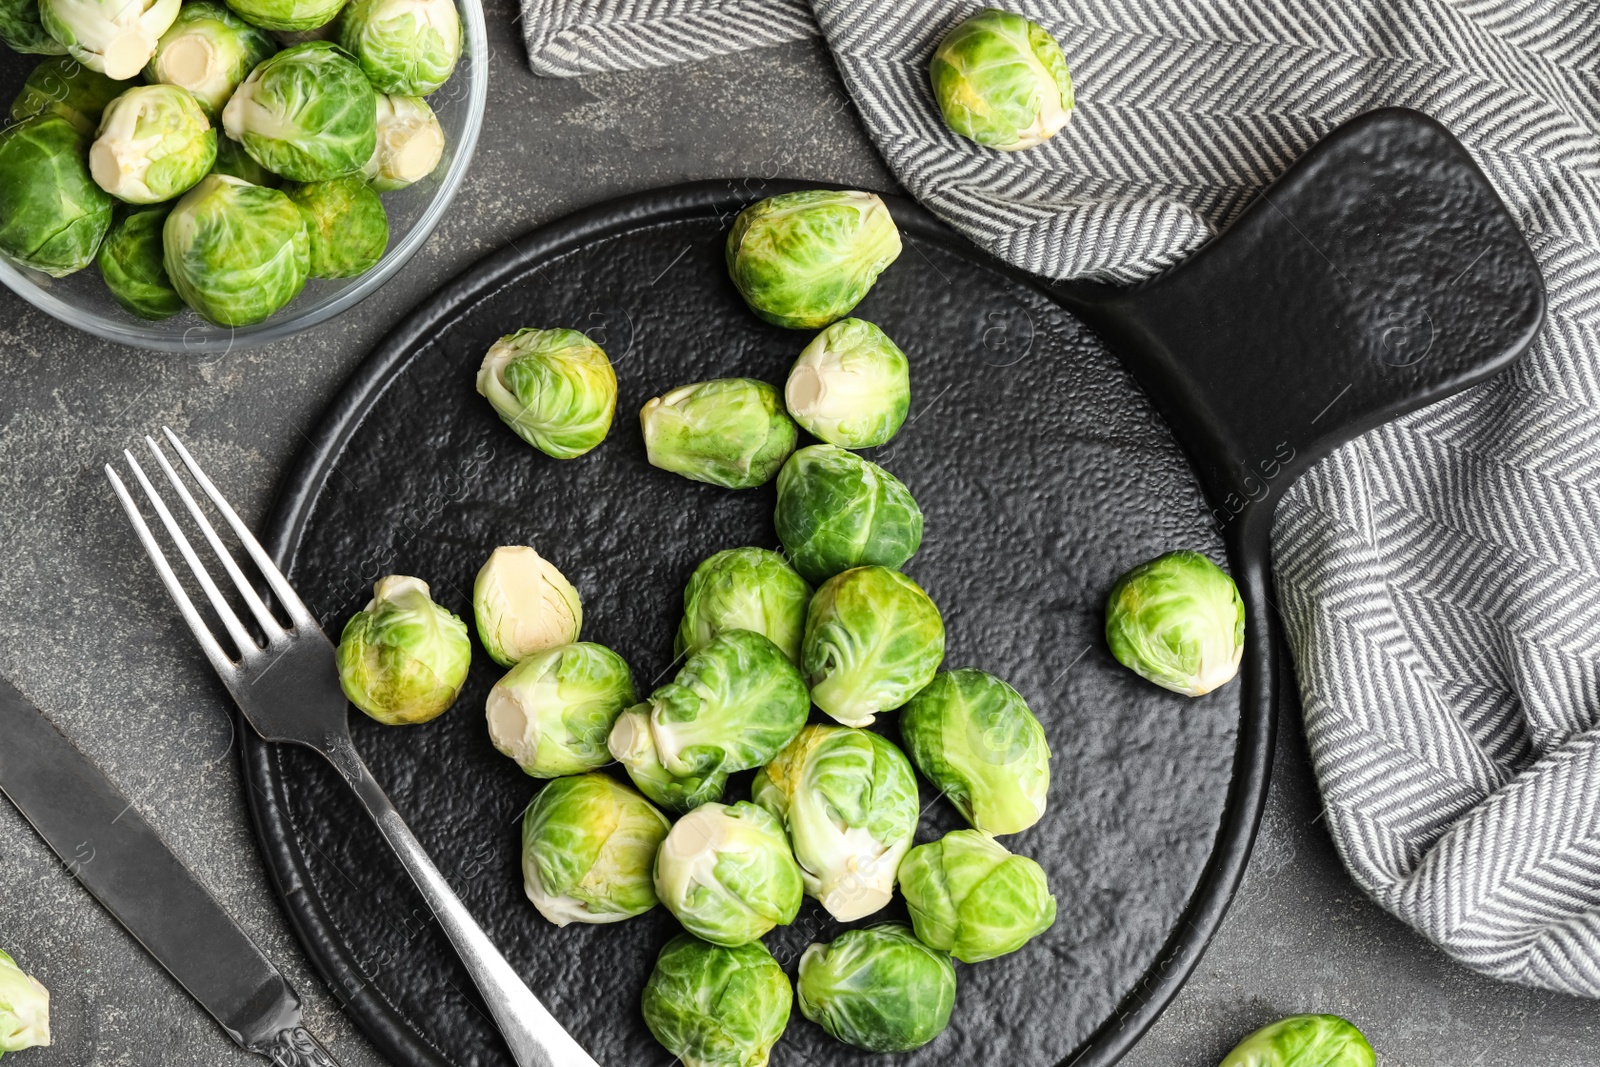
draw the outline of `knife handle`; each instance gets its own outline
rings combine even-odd
[[[252,1046],[250,1050],[270,1060],[275,1067],[341,1067],[337,1062],[303,1026],[295,1026],[278,1032],[270,1041]]]

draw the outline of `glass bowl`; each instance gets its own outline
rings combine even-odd
[[[234,328],[213,325],[188,308],[167,320],[152,322],[135,318],[114,302],[94,265],[58,280],[0,257],[0,281],[24,300],[66,324],[108,340],[161,351],[196,353],[224,351],[279,341],[324,322],[355,306],[389,280],[425,242],[448,208],[466,174],[481,128],[486,107],[489,55],[484,14],[479,0],[457,0],[463,31],[463,51],[451,80],[427,98],[444,131],[446,145],[441,163],[429,177],[406,188],[382,195],[391,230],[389,247],[378,264],[360,277],[341,279],[309,279],[300,296],[262,323]]]

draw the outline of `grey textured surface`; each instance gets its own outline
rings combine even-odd
[[[548,83],[528,75],[510,4],[495,0],[488,10],[494,54],[489,118],[475,168],[450,216],[416,260],[374,300],[308,337],[270,348],[201,359],[153,355],[92,341],[0,295],[0,667],[112,776],[284,969],[308,1001],[308,1021],[347,1067],[379,1063],[304,964],[270,896],[245,819],[224,695],[195,652],[106,489],[100,467],[137,436],[169,423],[192,444],[248,519],[259,519],[271,499],[275,479],[339,382],[415,299],[532,225],[608,195],[689,178],[758,172],[888,186],[886,173],[861,134],[820,44],[797,44],[676,69]],[[1254,863],[1230,918],[1190,984],[1128,1062],[1135,1067],[1209,1067],[1244,1031],[1290,1011],[1321,1010],[1345,1013],[1366,1028],[1386,1065],[1563,1067],[1594,1062],[1600,1042],[1600,1005],[1493,983],[1459,967],[1363,898],[1341,869],[1323,826],[1290,695],[1272,797]],[[231,1048],[218,1030],[80,889],[7,805],[0,806],[0,943],[54,990],[57,1046],[16,1055],[16,1067],[222,1067],[261,1062]]]

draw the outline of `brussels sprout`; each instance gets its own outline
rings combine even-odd
[[[840,921],[851,921],[876,912],[890,901],[899,864],[911,846],[919,814],[918,790],[912,768],[902,753],[878,734],[856,729],[811,724],[755,776],[751,788],[752,800],[778,817],[788,832],[807,892]]]
[[[361,171],[363,176],[378,192],[389,192],[404,188],[431,175],[442,159],[445,143],[443,130],[431,107],[421,97],[380,94],[376,103],[376,142],[374,151]]]
[[[52,113],[67,119],[85,135],[93,138],[105,107],[125,90],[127,85],[88,68],[69,57],[45,59],[37,64],[24,83],[10,110],[12,120],[18,122],[35,115]]]
[[[184,309],[183,301],[171,284],[163,263],[162,230],[169,208],[163,204],[131,210],[114,223],[102,244],[97,257],[98,266],[109,291],[118,304],[135,316],[150,320],[163,320]]]
[[[578,641],[583,615],[579,593],[556,567],[528,546],[499,546],[475,577],[473,597],[475,623],[482,646],[499,665],[509,667],[537,652]]]
[[[148,81],[179,86],[190,91],[214,120],[220,113],[229,98],[254,67],[279,50],[275,41],[264,31],[236,16],[229,8],[213,0],[188,0],[157,44],[157,48],[144,73]]]
[[[1013,834],[1037,823],[1047,806],[1050,750],[1043,729],[1019,693],[999,678],[975,669],[941,672],[902,708],[899,719],[902,736],[915,766],[951,801],[973,827],[990,835]]]
[[[849,726],[869,726],[876,714],[900,707],[933,679],[944,656],[945,631],[940,613],[925,592],[910,579],[881,565],[851,569],[825,582],[814,595],[808,609],[801,664],[814,703],[837,721]]]
[[[787,1026],[793,999],[791,983],[768,951],[759,941],[735,947],[716,946],[686,934],[675,937],[662,949],[642,996],[642,1013],[653,1036],[687,1067],[765,1067],[770,1051]]]
[[[66,54],[66,48],[45,30],[41,21],[38,0],[0,0],[0,42],[18,53],[57,56]]]
[[[339,44],[355,58],[379,93],[425,96],[442,87],[451,75],[461,52],[462,39],[460,21],[454,0],[351,0],[340,21]]]
[[[799,425],[824,442],[853,449],[881,446],[893,438],[905,421],[910,405],[909,365],[905,355],[876,324],[849,317],[829,325],[806,346],[791,369],[784,394],[787,408]]]
[[[675,638],[675,655],[698,650],[723,631],[740,629],[755,631],[767,637],[798,665],[810,587],[780,554],[766,549],[747,547],[720,551],[703,561],[693,573],[683,595],[684,614]]]
[[[163,230],[164,262],[173,285],[191,308],[218,325],[241,326],[261,321],[292,301],[304,287],[309,265],[309,241],[301,214],[282,192],[219,174],[210,174],[181,199],[168,216]]]
[[[486,702],[486,716],[491,740],[497,750],[515,760],[527,774],[539,778],[552,778],[591,770],[611,762],[606,740],[619,713],[636,702],[629,666],[618,654],[600,645],[580,642],[547,649],[521,660],[491,689]]]
[[[20,1051],[32,1047],[48,1046],[51,1042],[49,1026],[49,992],[40,982],[23,972],[10,955],[0,950],[0,1053]]]
[[[59,278],[89,265],[112,221],[113,199],[93,181],[86,163],[89,139],[64,117],[42,113],[0,131],[0,252],[22,265]]]
[[[458,617],[432,601],[427,584],[416,578],[396,575],[381,579],[374,585],[374,598],[348,621],[341,635],[336,657],[341,686],[348,699],[372,718],[389,726],[428,722],[447,710],[455,701],[470,666],[471,646],[465,625]]]
[[[227,0],[228,6],[249,23],[267,30],[292,32],[312,31],[327,27],[339,13],[347,0]],[[331,27],[326,36],[312,39],[329,39],[333,34]]]
[[[282,183],[280,178],[264,168],[248,155],[240,144],[225,136],[220,136],[217,141],[217,154],[212,173],[233,177],[252,184],[270,188],[279,187]]]
[[[159,84],[133,87],[107,105],[89,153],[90,171],[97,185],[129,204],[153,204],[165,202],[189,190],[210,171],[215,160],[217,136],[199,103],[188,90],[172,85]]]
[[[636,767],[662,766],[670,775],[704,777],[718,772],[730,774],[762,765],[795,736],[806,720],[810,705],[799,673],[783,651],[761,634],[746,630],[732,630],[722,633],[688,657],[673,681],[655,689],[648,702],[625,711],[617,720],[609,739],[610,752],[632,773]]]
[[[651,876],[653,860],[670,827],[669,820],[639,794],[603,774],[592,772],[553,780],[537,794],[525,813],[523,824],[522,861],[525,893],[543,917],[560,927],[572,922],[599,924],[619,921],[648,911],[658,903]]]
[[[655,857],[654,886],[662,903],[690,933],[715,944],[732,947],[754,941],[776,926],[791,924],[803,899],[802,877],[780,822],[767,811],[743,800],[730,806],[709,802],[686,815],[675,824]]]
[[[312,182],[358,173],[376,148],[376,94],[352,59],[329,42],[312,42],[280,51],[255,67],[228,100],[221,115],[226,135],[241,143],[252,158],[272,172],[295,181]]]
[[[1105,629],[1108,645],[1117,660],[1142,677],[1166,689],[1192,697],[1205,694],[1232,680],[1237,674],[1243,651],[1245,616],[1243,603],[1232,579],[1206,557],[1192,550],[1173,551],[1132,569],[1115,582],[1107,600]]]
[[[1297,1015],[1288,1017],[1255,1031],[1238,1044],[1220,1063],[1218,1067],[1374,1067],[1376,1060],[1374,1051],[1360,1030],[1347,1020],[1333,1015]]]
[[[477,392],[487,398],[499,417],[523,439],[554,459],[565,460],[582,455],[600,444],[612,425],[618,388],[614,370],[604,351],[580,331],[561,329],[523,329],[499,339],[487,352],[476,378]]]
[[[646,729],[638,725],[647,719],[651,706],[646,703],[627,710],[618,719],[619,723],[633,715],[634,727],[626,738],[629,748],[618,748],[622,741],[614,723],[608,745],[609,752],[620,761],[633,784],[656,804],[678,813],[689,812],[706,803],[719,800],[724,794],[730,772],[722,770],[678,776],[664,767]]]
[[[750,308],[764,320],[780,326],[801,329],[817,329],[845,316],[861,301],[883,271],[902,251],[901,238],[885,203],[876,195],[867,192],[815,190],[795,192],[765,199],[741,211],[732,226],[726,246],[726,260],[733,283]]]
[[[138,75],[154,53],[159,39],[171,25],[180,10],[180,0],[39,0],[40,17],[44,29],[65,47],[68,54],[80,63],[115,80],[125,81]]]
[[[300,211],[305,221],[309,240],[309,275],[320,278],[344,278],[362,274],[378,263],[387,247],[389,236],[387,215],[379,197],[358,174],[316,182],[298,184],[286,190],[286,194]]]
[[[958,961],[974,963],[1008,954],[1054,925],[1057,901],[1050,893],[1044,871],[1034,860],[1013,854],[984,833],[970,829],[948,833],[942,840],[917,846],[908,853],[899,867],[898,878],[918,938],[930,947],[951,953]]]
[[[806,949],[799,962],[797,992],[802,1014],[842,1042],[873,1052],[901,1052],[921,1047],[935,1038],[947,1027],[955,998],[956,974],[947,954],[920,943],[903,923],[886,923],[846,932],[830,944],[814,943]]]
[[[923,531],[923,514],[905,485],[883,468],[833,444],[818,444],[795,451],[779,472],[774,520],[779,538],[797,570],[811,582],[821,582],[853,567],[871,564],[899,570],[919,549]]]
[[[1048,140],[1068,124],[1074,104],[1073,85],[1062,49],[1046,29],[1018,14],[988,8],[954,27],[935,49],[930,66],[931,89],[951,130],[978,143],[1005,151],[1027,149]]]
[[[681,386],[646,402],[639,415],[649,463],[694,480],[732,489],[754,488],[770,480],[793,450],[798,430],[782,406],[777,390],[763,381],[734,377]]]

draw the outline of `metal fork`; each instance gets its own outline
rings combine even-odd
[[[291,621],[287,629],[278,622],[234,560],[200,506],[154,439],[146,435],[146,444],[266,638],[261,645],[233,610],[130,449],[123,452],[130,469],[239,653],[230,657],[191,601],[121,478],[109,463],[104,469],[145,549],[197,641],[250,724],[267,741],[301,744],[323,755],[348,782],[410,874],[476,982],[519,1067],[599,1067],[525,985],[446,882],[357,753],[347,723],[347,704],[337,676],[334,646],[254,536],[170,429],[162,431],[190,474],[233,531]]]

